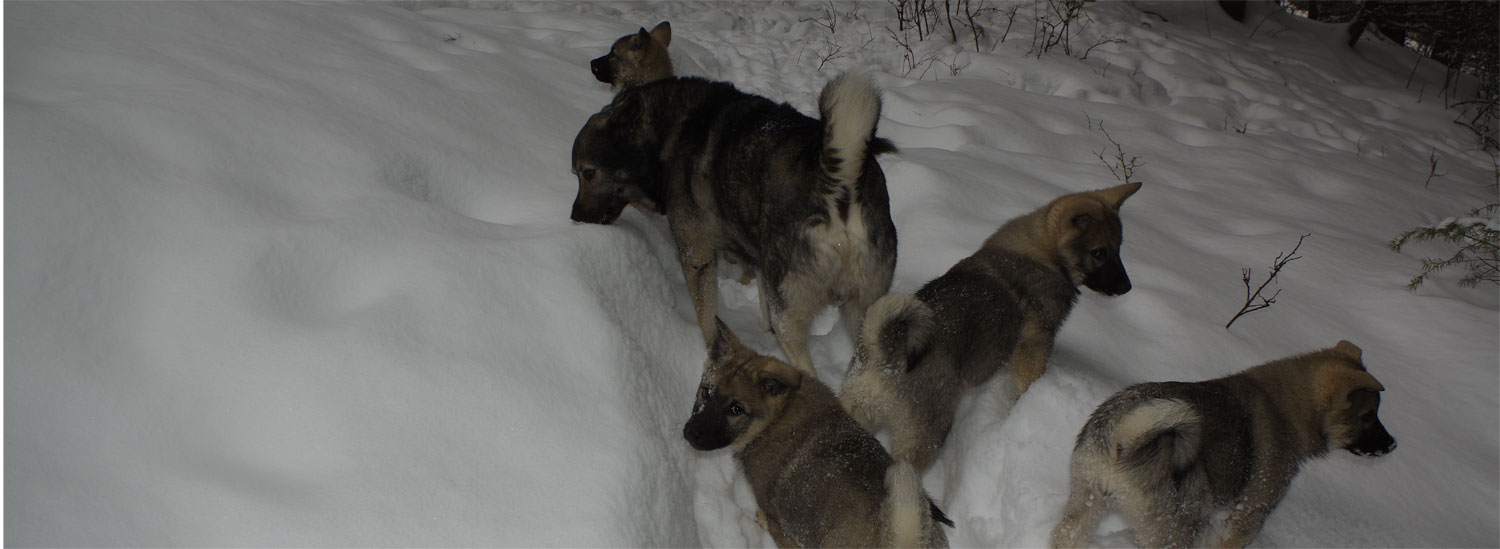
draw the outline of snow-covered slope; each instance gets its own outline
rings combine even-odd
[[[1493,164],[1435,96],[1441,74],[1427,62],[1407,87],[1413,56],[1370,38],[1348,51],[1337,28],[1274,14],[1255,33],[1204,3],[1094,3],[1078,44],[1118,36],[1081,60],[1056,52],[1028,56],[1031,8],[1023,9],[1006,41],[974,51],[928,42],[917,50],[936,59],[909,73],[885,27],[895,25],[888,3],[832,4],[842,16],[833,33],[819,24],[828,3],[518,3],[10,2],[5,7],[5,544],[27,546],[765,546],[751,495],[727,453],[696,454],[680,438],[704,354],[664,221],[630,209],[615,226],[573,225],[566,217],[576,184],[566,163],[573,135],[611,96],[586,68],[619,35],[669,18],[681,72],[717,77],[809,111],[823,82],[841,70],[872,70],[886,94],[880,132],[903,149],[884,160],[901,247],[894,290],[911,291],[974,249],[999,224],[1066,192],[1114,185],[1103,128],[1134,158],[1146,187],[1125,206],[1125,259],[1136,288],[1118,299],[1086,294],[1060,335],[1048,373],[1012,406],[991,389],[966,401],[949,445],[923,483],[956,522],[955,546],[1043,546],[1066,494],[1066,457],[1086,415],[1107,395],[1135,381],[1205,379],[1347,338],[1364,348],[1368,367],[1387,385],[1382,415],[1401,448],[1379,461],[1339,454],[1307,466],[1256,542],[1263,546],[1492,546],[1500,544],[1500,356],[1495,289],[1458,289],[1450,276],[1406,292],[1421,249],[1395,255],[1383,243],[1400,231],[1467,211],[1492,194]],[[1277,304],[1222,327],[1244,301],[1240,268],[1256,275],[1303,234],[1311,234],[1279,279]],[[720,279],[721,314],[750,346],[779,355],[773,336],[758,331],[755,292],[729,274]],[[844,327],[827,314],[811,343],[822,380],[837,387],[851,353]],[[1109,519],[1094,543],[1129,544],[1123,521]],[[1424,186],[1431,154],[1446,175]]]

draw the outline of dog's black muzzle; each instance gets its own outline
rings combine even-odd
[[[1397,445],[1396,441],[1378,421],[1372,428],[1366,430],[1352,443],[1345,448],[1355,455],[1376,457],[1385,455],[1393,451]]]
[[[593,59],[590,63],[591,71],[597,80],[604,83],[613,84],[615,77],[612,60],[613,62],[614,53]]]
[[[570,219],[576,222],[607,225],[612,224],[621,214],[628,203],[612,203],[602,207],[586,204],[580,200],[575,200],[570,213]]]
[[[709,451],[719,449],[730,445],[733,441],[733,437],[726,425],[726,418],[722,413],[712,409],[705,409],[692,415],[683,428],[683,435],[693,448],[702,451]]]
[[[1084,281],[1084,285],[1090,289],[1108,296],[1117,296],[1128,292],[1133,288],[1122,262],[1116,257],[1114,261],[1088,274]]]
[[[682,437],[696,450],[705,451],[722,449],[734,441],[727,436],[727,429],[723,428],[721,419],[716,422],[707,414],[695,414],[687,420],[687,425],[682,426]]]

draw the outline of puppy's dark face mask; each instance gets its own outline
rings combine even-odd
[[[1100,220],[1089,214],[1079,214],[1071,222],[1082,234],[1070,246],[1068,257],[1070,270],[1081,274],[1083,286],[1107,296],[1122,295],[1131,289],[1132,285],[1120,256],[1120,220],[1111,212],[1103,212],[1108,219]]]
[[[1380,399],[1378,392],[1366,388],[1349,393],[1350,411],[1345,419],[1353,434],[1352,439],[1344,448],[1355,455],[1376,457],[1391,453],[1397,446],[1396,440],[1390,435],[1378,417],[1378,410]]]
[[[683,437],[697,450],[708,451],[733,445],[737,452],[752,440],[783,411],[789,397],[800,387],[801,374],[789,365],[758,354],[740,344],[720,322],[717,335],[710,347],[702,381],[697,392],[692,414],[683,428]]]
[[[714,450],[728,446],[745,433],[753,420],[744,403],[720,392],[714,385],[707,383],[700,385],[693,412],[683,430],[683,436],[695,449],[703,451]]]

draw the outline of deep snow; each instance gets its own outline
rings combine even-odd
[[[901,244],[894,291],[911,291],[975,249],[1000,223],[1068,192],[1118,184],[1095,154],[1109,145],[1098,125],[1139,161],[1144,188],[1124,206],[1125,259],[1136,288],[1118,299],[1086,293],[1060,335],[1047,374],[1012,406],[992,387],[965,402],[949,445],[923,483],[957,524],[954,546],[1043,546],[1067,493],[1066,458],[1083,419],[1107,395],[1135,381],[1207,379],[1347,338],[1364,348],[1367,366],[1387,386],[1381,415],[1401,447],[1380,461],[1340,454],[1308,465],[1255,543],[1261,546],[1500,546],[1500,356],[1495,288],[1459,289],[1447,274],[1410,293],[1403,288],[1429,246],[1392,254],[1383,243],[1403,230],[1462,214],[1493,195],[1494,164],[1436,97],[1442,73],[1427,61],[1407,87],[1414,56],[1369,36],[1352,51],[1341,46],[1341,28],[1274,14],[1262,3],[1240,25],[1207,3],[1095,2],[1078,43],[1118,35],[1082,60],[1057,52],[1029,56],[1031,7],[1023,9],[1006,41],[979,53],[934,42],[919,47],[942,61],[908,73],[884,28],[895,25],[887,2],[833,5],[846,16],[830,34],[821,3],[519,3],[7,2],[5,9],[5,544],[27,546],[766,546],[771,540],[753,523],[754,502],[727,452],[696,454],[680,438],[704,355],[664,221],[630,209],[615,226],[572,225],[566,215],[576,187],[566,159],[576,129],[611,97],[586,68],[619,35],[669,18],[679,72],[720,78],[811,112],[818,89],[839,70],[871,70],[886,93],[880,132],[903,150],[883,159]],[[773,336],[759,331],[756,294],[729,271],[720,278],[720,313],[750,346],[779,355]],[[1278,280],[1276,305],[1222,327],[1243,302],[1240,268],[1257,277],[1302,234],[1312,234]],[[826,314],[811,345],[822,380],[837,387],[851,353],[844,327]],[[1128,545],[1123,520],[1103,523],[1094,544]],[[1432,153],[1446,175],[1423,187]]]

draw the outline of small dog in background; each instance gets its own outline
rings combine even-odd
[[[668,49],[671,39],[671,25],[664,20],[649,32],[643,27],[636,33],[625,35],[616,40],[606,55],[593,59],[590,63],[591,70],[596,79],[611,86],[614,91],[636,87],[656,80],[674,77],[674,72]]]
[[[667,216],[705,345],[715,334],[718,258],[733,259],[758,274],[763,326],[772,328],[792,364],[807,374],[815,373],[806,341],[812,321],[824,306],[837,305],[851,337],[859,331],[867,307],[888,290],[896,260],[896,231],[890,216],[886,181],[875,156],[895,150],[890,141],[874,136],[881,109],[881,97],[868,76],[843,75],[826,84],[819,99],[820,120],[803,115],[791,106],[737,90],[731,84],[687,77],[663,79],[621,91],[605,109],[590,118],[575,138],[571,165],[580,185],[570,216],[576,222],[611,224],[630,203]]]
[[[696,450],[707,451],[730,447],[752,489],[769,533],[779,547],[947,547],[946,534],[938,524],[953,525],[923,491],[915,469],[906,463],[894,462],[878,441],[847,415],[831,390],[814,377],[743,346],[720,321],[717,328],[690,419],[684,425],[683,436]]]
[[[1243,547],[1254,538],[1287,489],[1302,462],[1339,449],[1366,456],[1381,456],[1394,450],[1396,443],[1377,417],[1382,386],[1363,366],[1361,348],[1342,340],[1331,348],[1277,360],[1226,377],[1197,383],[1168,382],[1139,384],[1127,388],[1101,403],[1080,432],[1072,455],[1070,496],[1051,538],[1054,547],[1080,547],[1088,540],[1105,511],[1118,504],[1134,529],[1137,542],[1142,547],[1196,547],[1215,513],[1226,512],[1223,537],[1209,544],[1213,547]]]
[[[951,429],[961,396],[989,380],[1002,367],[1008,367],[1015,380],[1015,397],[1023,393],[1045,370],[1056,334],[1077,299],[1080,285],[1112,297],[1128,292],[1132,286],[1119,255],[1123,232],[1118,209],[1142,184],[1130,183],[1106,189],[1065,195],[1027,215],[1008,221],[989,237],[977,252],[954,265],[948,272],[924,285],[915,295],[892,294],[881,298],[869,309],[840,398],[848,410],[867,430],[890,429],[892,454],[924,471],[932,462]]]

